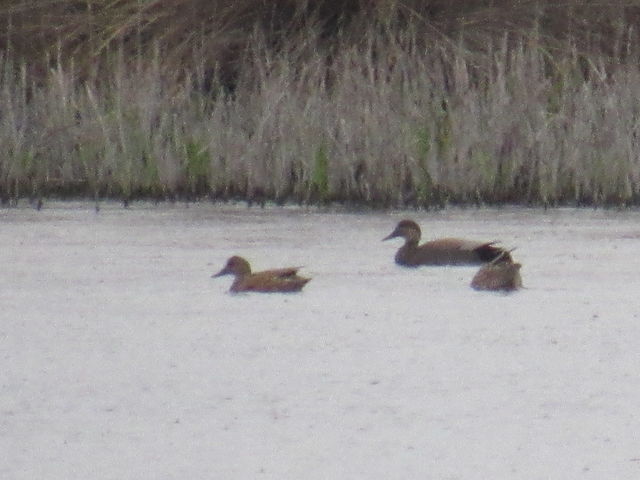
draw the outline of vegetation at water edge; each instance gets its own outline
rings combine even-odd
[[[439,208],[451,204],[602,205],[640,205],[640,6],[633,2],[486,1],[403,0],[339,1],[107,0],[13,0],[0,5],[0,198],[7,204],[23,198],[115,198],[127,203],[137,198],[239,200],[403,207]]]

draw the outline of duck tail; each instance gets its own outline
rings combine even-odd
[[[499,249],[500,251],[490,262],[491,264],[502,263],[508,263],[512,264],[514,263],[513,258],[510,254],[517,248],[515,247],[513,248],[508,250],[504,249]]]
[[[508,262],[512,263],[513,259],[511,253],[515,248],[508,250],[504,248],[496,246],[495,245],[496,242],[492,242],[479,247],[476,251],[483,262],[489,262],[493,263],[502,262]]]

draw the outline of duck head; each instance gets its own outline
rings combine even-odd
[[[421,230],[417,223],[411,220],[401,220],[397,225],[393,232],[382,240],[385,241],[393,238],[400,237],[404,238],[408,242],[413,242],[417,243],[420,239],[421,235]]]
[[[211,276],[214,278],[227,275],[241,276],[251,274],[251,269],[249,263],[244,258],[237,256],[231,256],[228,260],[224,268],[217,273]]]

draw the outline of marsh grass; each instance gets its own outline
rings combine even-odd
[[[4,154],[0,159],[0,194],[6,203],[28,197],[40,205],[43,197],[80,197],[121,199],[125,205],[135,199],[239,199],[255,202],[343,203],[352,205],[442,207],[451,204],[515,203],[526,204],[632,205],[640,203],[640,73],[636,43],[623,25],[612,36],[619,44],[605,49],[598,39],[585,56],[583,37],[565,39],[565,49],[552,52],[537,23],[515,35],[508,31],[493,36],[465,35],[424,38],[424,24],[408,22],[399,27],[390,19],[359,24],[357,42],[349,29],[336,30],[330,44],[325,41],[327,24],[306,20],[303,30],[289,27],[290,41],[284,44],[254,25],[240,54],[236,52],[232,67],[212,66],[203,49],[211,47],[212,35],[194,29],[195,43],[178,42],[179,53],[167,47],[168,31],[145,51],[142,45],[147,37],[137,13],[125,23],[131,35],[113,47],[101,33],[85,32],[107,60],[94,70],[60,53],[43,62],[51,67],[34,77],[32,65],[7,48],[0,60],[0,140]],[[161,10],[153,10],[155,22],[165,25]],[[162,8],[161,2],[150,2],[143,12]],[[625,53],[613,58],[610,49]]]

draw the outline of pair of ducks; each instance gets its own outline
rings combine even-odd
[[[484,264],[472,279],[471,286],[478,290],[516,290],[522,286],[520,271],[521,265],[514,262],[509,251],[495,245],[496,242],[481,242],[452,238],[437,239],[420,245],[421,229],[413,220],[402,220],[384,240],[400,237],[404,238],[405,243],[395,255],[395,262],[399,265],[407,267],[416,267],[424,265],[440,266],[449,265],[469,265]],[[311,280],[297,274],[300,267],[285,268],[252,273],[249,263],[243,257],[233,256],[227,262],[224,268],[212,277],[231,275],[235,277],[230,289],[231,292],[294,292],[299,291]]]

